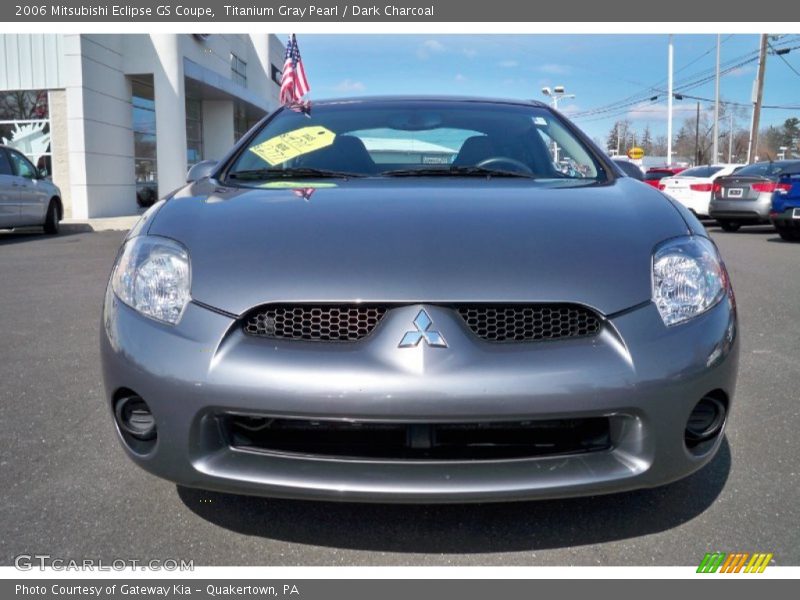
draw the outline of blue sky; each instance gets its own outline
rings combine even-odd
[[[312,88],[312,99],[361,95],[400,94],[455,94],[544,99],[540,91],[543,86],[563,85],[577,98],[562,101],[560,108],[591,136],[604,139],[616,119],[629,118],[640,131],[648,124],[654,135],[666,133],[666,95],[656,90],[666,87],[667,65],[667,35],[324,35],[301,34],[297,38]],[[800,116],[800,79],[779,56],[768,56],[764,104],[799,107],[793,110],[765,109],[762,115],[762,125],[781,124],[787,117]],[[674,44],[676,85],[699,78],[714,68],[716,35],[675,35]],[[753,60],[732,70],[720,80],[722,99],[749,104],[757,62]],[[721,62],[732,61],[731,68],[758,51],[759,35],[723,35]],[[787,35],[772,43],[796,48],[783,57],[800,73],[800,35]],[[694,118],[696,102],[693,98],[675,102],[675,130],[686,117]],[[684,93],[714,99],[714,79]],[[743,128],[749,126],[750,110],[742,109],[736,123]],[[618,108],[611,112],[587,115],[583,112],[614,104]],[[701,102],[702,110],[712,110],[712,103]],[[661,97],[654,103],[648,99],[657,94]],[[620,105],[627,98],[629,106]]]

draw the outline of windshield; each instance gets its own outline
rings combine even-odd
[[[606,179],[605,173],[588,148],[549,111],[538,107],[484,102],[426,101],[384,101],[344,102],[311,106],[304,110],[283,109],[263,127],[239,154],[225,174],[227,183],[246,186],[260,185],[265,180],[282,178],[355,177],[494,177],[518,177],[553,183],[558,186],[585,185]]]
[[[711,177],[718,172],[722,170],[723,166],[699,166],[684,170],[679,175],[679,177],[691,177],[706,178]]]

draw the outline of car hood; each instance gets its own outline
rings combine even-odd
[[[610,314],[651,299],[651,257],[654,246],[664,239],[688,233],[687,222],[660,192],[625,177],[609,185],[554,189],[525,180],[509,179],[449,178],[399,179],[327,180],[323,182],[273,183],[274,187],[257,189],[231,188],[206,179],[187,186],[165,203],[152,220],[148,234],[167,236],[185,244],[191,256],[193,300],[238,315],[259,304],[281,302],[576,302]]]

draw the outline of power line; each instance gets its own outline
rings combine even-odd
[[[654,97],[642,96],[641,92],[615,102],[571,114],[571,119],[589,122],[614,117],[625,113],[627,108],[640,104],[646,106],[654,102]],[[712,81],[715,77],[715,67],[697,72],[684,78],[675,87],[675,91],[679,93],[694,89]],[[758,51],[752,51],[731,59],[723,63],[720,75],[723,76],[758,60]],[[790,51],[800,47],[787,45],[800,41],[800,36],[793,36],[781,41],[773,47]],[[694,59],[680,69],[682,71],[712,51],[710,50]],[[658,87],[660,82],[646,89],[662,94],[667,93],[663,89]],[[788,109],[795,109],[795,106],[780,106],[772,105],[763,108]],[[587,119],[598,115],[604,115],[599,118]],[[733,104],[729,102],[725,104]]]
[[[771,50],[772,49],[773,53],[781,59],[789,68],[792,71],[800,78],[800,72],[790,63],[788,61],[783,54],[778,52],[771,43],[767,42]]]
[[[615,110],[624,105],[630,105],[647,100],[649,96],[643,96],[644,92],[656,92],[663,93],[663,89],[659,88],[666,80],[662,79],[652,85],[647,87],[642,90],[620,100],[604,105],[576,113],[579,115],[586,115]],[[695,81],[693,78],[702,77],[714,72],[715,68],[704,70],[686,77],[678,82],[683,90],[687,85],[694,85]],[[757,52],[751,52],[744,55],[728,60],[723,66],[728,67],[738,68],[741,64],[734,65],[735,61],[751,58],[757,60]],[[676,72],[682,72],[715,49],[714,46],[682,67]]]

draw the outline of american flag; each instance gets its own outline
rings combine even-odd
[[[292,34],[286,47],[285,60],[281,81],[280,98],[280,102],[285,105],[299,102],[301,98],[311,90],[305,72],[299,50],[295,35]]]

